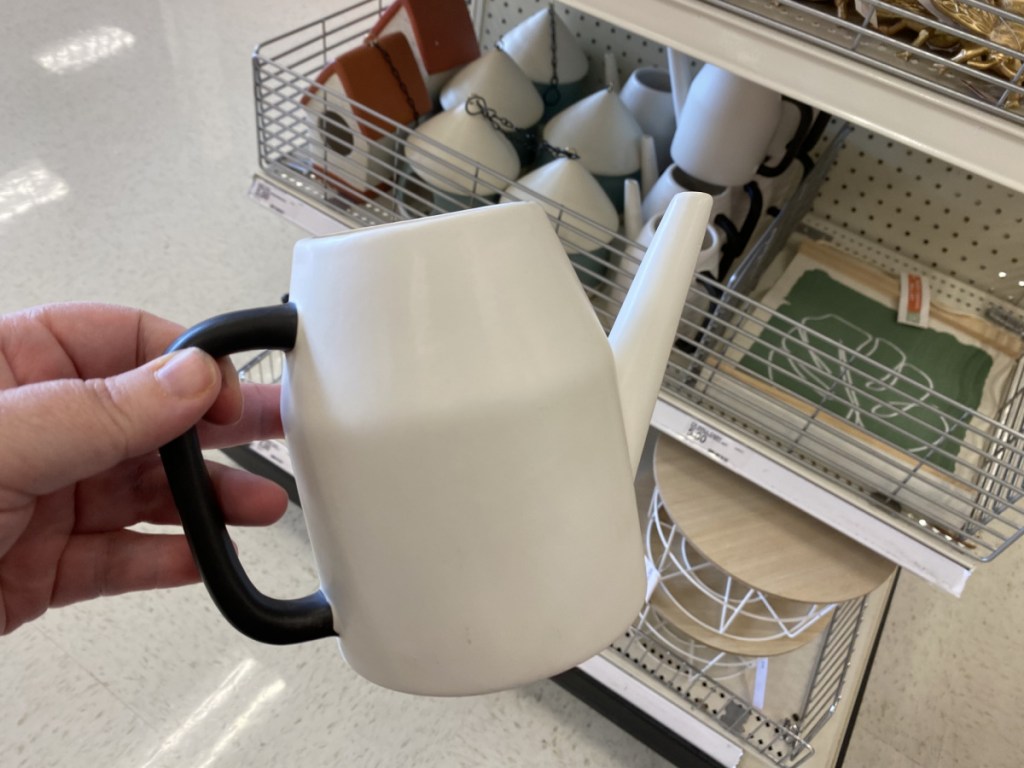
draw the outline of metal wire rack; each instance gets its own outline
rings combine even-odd
[[[731,421],[759,443],[796,458],[824,483],[837,483],[858,495],[865,508],[884,510],[973,559],[988,562],[1024,533],[1021,484],[1024,479],[1021,425],[1022,373],[1019,359],[1011,373],[999,409],[987,415],[961,406],[933,389],[921,389],[915,417],[897,429],[896,441],[933,419],[945,425],[944,438],[959,434],[926,455],[910,454],[886,439],[869,446],[827,417],[829,404],[841,399],[850,422],[868,421],[897,387],[911,385],[911,378],[893,370],[883,371],[865,355],[785,317],[748,296],[767,262],[798,238],[805,195],[813,194],[814,183],[805,186],[725,285],[706,285],[720,293],[721,302],[711,310],[693,311],[686,334],[698,340],[674,352],[665,381],[665,391]],[[823,342],[832,349],[817,359],[825,373],[798,396],[782,399],[765,394],[776,375],[802,367],[803,350],[778,342],[766,351],[766,367],[756,373],[737,364],[771,324],[793,332],[808,344]],[[838,393],[848,384],[850,372],[863,366],[871,371],[845,397]],[[990,297],[986,306],[1019,316]],[[969,290],[966,304],[980,300]],[[822,164],[812,175],[825,172]]]
[[[765,26],[977,108],[1021,125],[1024,119],[1024,5],[1014,2],[988,2],[984,0],[898,0],[892,3],[885,0],[841,0],[818,2],[803,0],[703,0],[708,3],[753,20]]]
[[[792,641],[816,626],[835,608],[835,604],[807,604],[772,596],[745,584],[703,557],[665,512],[660,494],[656,489],[649,507],[645,536],[648,556],[659,572],[660,608],[667,605],[676,616],[681,616],[699,631],[709,632],[717,639],[738,639],[747,646],[743,649],[735,648],[736,653],[752,653],[758,642],[785,638]],[[742,634],[736,635],[736,626],[742,626]]]
[[[796,702],[785,700],[771,708],[784,714],[773,714],[752,703],[752,695],[742,689],[750,677],[756,675],[754,665],[741,663],[743,658],[722,654],[695,653],[692,640],[681,634],[652,607],[647,606],[635,624],[605,653],[615,655],[641,673],[665,694],[705,721],[713,724],[733,741],[770,762],[788,768],[802,764],[814,754],[812,741],[834,712],[842,696],[845,680],[864,610],[865,600],[859,599],[838,605],[823,635],[802,659],[806,686]]]
[[[927,393],[916,420],[942,419],[957,436],[924,458],[907,457],[899,446],[861,441],[822,416],[840,388],[849,388],[848,370],[852,360],[862,369],[850,408],[860,417],[885,402],[885,390],[912,383],[898,374],[863,376],[863,368],[873,365],[864,355],[833,340],[826,361],[828,381],[785,400],[764,395],[773,371],[798,364],[789,348],[772,348],[768,375],[741,369],[737,363],[770,324],[787,323],[805,338],[821,337],[813,329],[798,327],[774,310],[749,297],[758,279],[774,258],[791,242],[844,138],[846,128],[838,128],[822,144],[813,171],[724,284],[703,276],[697,278],[714,301],[688,305],[664,382],[663,398],[727,419],[759,448],[797,459],[824,487],[839,485],[856,495],[863,509],[886,513],[973,560],[988,561],[1024,532],[1021,482],[1024,478],[1024,441],[1019,366],[998,411],[989,413],[960,409],[960,417],[949,418],[956,405],[936,391]],[[479,164],[456,149],[432,141],[415,130],[316,82],[317,75],[341,52],[360,44],[383,8],[374,0],[360,3],[259,45],[253,58],[259,160],[263,173],[319,204],[351,226],[376,224],[513,198],[538,200],[547,210],[606,328],[611,326],[642,248],[627,238]],[[336,151],[339,137],[362,135],[369,129],[389,134],[387,143],[348,141],[342,164]],[[410,162],[404,149],[412,136],[430,157],[429,167]],[[434,183],[439,168],[465,192],[455,195]]]

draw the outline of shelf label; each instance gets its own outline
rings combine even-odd
[[[755,680],[752,701],[753,708],[760,710],[764,708],[765,694],[767,684],[768,668],[768,659],[764,657],[757,658],[755,666]]]
[[[253,452],[284,470],[289,474],[294,476],[290,454],[287,446],[282,440],[259,440],[248,445]]]
[[[279,188],[257,174],[253,179],[248,192],[250,198],[262,206],[281,216],[293,224],[316,236],[334,234],[350,229],[346,225],[308,204],[295,195]]]
[[[722,434],[696,419],[690,419],[688,428],[682,437],[686,444],[718,462],[731,467],[734,471],[744,466],[747,456],[746,450],[739,444],[727,438]]]

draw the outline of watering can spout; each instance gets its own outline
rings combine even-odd
[[[609,336],[615,364],[630,461],[634,474],[638,468],[654,408],[702,245],[710,214],[713,199],[705,193],[685,192],[675,196],[664,215],[644,256]]]

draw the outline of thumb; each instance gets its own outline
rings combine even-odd
[[[104,379],[81,380],[65,379],[22,386],[0,392],[0,487],[32,495],[47,493],[103,471],[127,459],[152,451],[188,430],[200,420],[216,399],[221,385],[221,373],[213,358],[195,347],[162,356],[138,368]]]

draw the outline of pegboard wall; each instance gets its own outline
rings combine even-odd
[[[879,245],[1016,305],[1024,304],[1024,196],[981,177],[858,127],[849,135],[816,198],[813,213]]]
[[[1015,305],[1024,305],[1024,196],[969,172],[859,127],[848,136],[812,207],[815,214],[871,242]],[[604,80],[604,56],[608,51],[614,55],[622,82],[637,66],[665,66],[666,47],[624,29],[618,28],[565,3],[554,3],[555,10],[580,41],[591,62],[591,85],[598,88]],[[550,4],[544,0],[500,0],[474,3],[481,43],[486,49],[495,46],[506,31]],[[690,60],[695,72],[701,62]]]

